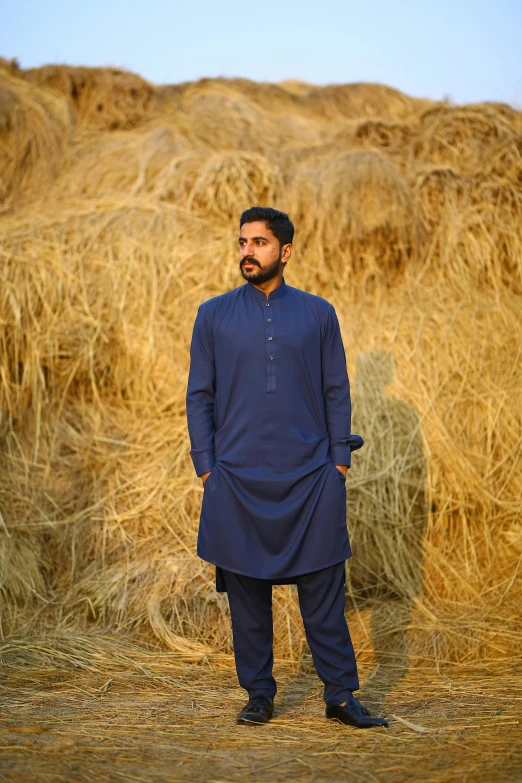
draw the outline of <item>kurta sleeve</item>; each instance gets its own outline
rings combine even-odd
[[[363,439],[358,435],[351,435],[351,407],[350,388],[346,365],[346,359],[338,321],[334,308],[330,307],[323,325],[322,340],[322,380],[328,430],[329,434],[331,459],[334,464],[351,466],[351,451],[360,448],[363,444]]]
[[[207,308],[200,307],[195,322],[190,351],[190,365],[186,401],[188,427],[191,446],[190,455],[193,461],[195,470],[198,476],[213,469],[215,463],[214,440],[215,427],[214,414],[215,388],[215,364],[213,339],[211,326]]]

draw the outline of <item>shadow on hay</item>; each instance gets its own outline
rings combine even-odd
[[[371,610],[370,631],[375,658],[375,667],[363,686],[360,696],[377,706],[407,672],[409,664],[408,629],[415,598],[423,592],[423,542],[427,526],[426,481],[426,463],[423,449],[420,416],[411,406],[386,394],[385,389],[394,379],[395,359],[388,351],[372,351],[359,356],[355,381],[353,423],[354,431],[364,433],[365,447],[348,475],[347,486],[349,525],[354,556],[348,563],[348,581],[349,605],[355,613],[365,609]]]

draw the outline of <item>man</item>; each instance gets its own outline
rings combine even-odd
[[[294,228],[286,214],[270,208],[254,207],[241,214],[239,245],[240,269],[247,284],[205,302],[198,311],[193,334],[187,397],[187,413],[193,463],[204,484],[197,555],[216,566],[217,589],[228,593],[232,622],[235,661],[240,685],[248,691],[249,699],[236,721],[247,724],[267,723],[273,713],[273,700],[277,689],[272,673],[273,659],[272,584],[296,583],[305,630],[318,675],[323,681],[327,717],[360,728],[388,725],[384,719],[371,716],[352,694],[359,686],[355,657],[344,614],[345,561],[351,554],[346,525],[345,473],[350,465],[351,451],[363,445],[360,436],[350,434],[351,402],[344,350],[335,310],[326,300],[286,285],[282,274],[291,256]]]

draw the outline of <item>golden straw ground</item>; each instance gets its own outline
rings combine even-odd
[[[427,666],[414,668],[384,701],[371,666],[360,666],[368,704],[380,702],[389,719],[389,730],[360,731],[326,721],[319,685],[309,672],[309,663],[300,671],[276,660],[280,689],[275,716],[269,726],[254,728],[234,725],[234,718],[245,699],[237,685],[231,659],[222,658],[190,666],[170,654],[145,650],[113,638],[86,636],[13,643],[2,651],[4,666],[0,744],[2,780],[38,783],[45,780],[110,781],[241,781],[267,779],[278,781],[390,781],[396,783],[427,781],[434,783],[519,781],[522,756],[520,733],[522,710],[519,691],[520,671],[503,665],[448,668],[444,675]]]

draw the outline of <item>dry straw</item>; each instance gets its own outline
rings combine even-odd
[[[102,129],[130,128],[140,124],[150,116],[155,106],[155,88],[139,76],[119,69],[78,67],[55,65],[50,65],[39,68],[29,69],[25,74],[27,79],[67,98],[83,123]]]
[[[62,178],[58,186],[54,188],[53,199],[86,199],[111,197],[121,201],[122,193],[131,197],[141,193],[149,193],[155,189],[158,176],[188,147],[187,141],[181,132],[174,128],[153,123],[139,130],[116,131],[107,135],[90,132],[81,136],[69,151],[68,160],[64,162],[68,169],[67,176]]]
[[[0,68],[0,205],[14,195],[22,191],[33,196],[41,194],[41,189],[48,186],[58,171],[65,152],[70,134],[72,117],[65,102],[50,92],[40,89]]]
[[[159,197],[185,208],[195,214],[210,218],[231,221],[237,228],[237,218],[244,203],[284,204],[284,179],[280,168],[259,154],[246,152],[232,153],[217,153],[210,155],[204,153],[191,153],[173,160],[158,179],[157,186]]]
[[[365,286],[368,280],[380,279],[385,282],[396,269],[402,267],[414,252],[417,244],[413,195],[406,177],[394,163],[376,152],[355,149],[348,152],[313,156],[300,168],[293,182],[292,212],[300,229],[302,242],[309,250],[322,285],[347,285],[346,276],[356,274],[359,284]]]
[[[203,144],[215,150],[246,150],[256,152],[263,152],[277,143],[279,127],[270,115],[252,101],[224,84],[205,81],[201,83],[190,85],[184,93],[181,111],[186,120],[195,144]]]
[[[517,672],[507,672],[502,665],[448,667],[442,676],[432,668],[416,666],[389,692],[390,682],[382,673],[384,669],[393,676],[393,666],[360,664],[364,703],[388,717],[389,729],[361,732],[325,720],[320,683],[311,676],[309,660],[303,661],[298,671],[289,662],[275,661],[279,687],[274,718],[265,730],[234,726],[234,717],[245,701],[230,661],[221,655],[194,667],[180,655],[136,645],[131,638],[91,633],[73,637],[58,633],[39,640],[16,637],[0,645],[3,667],[1,731],[3,767],[11,779],[23,781],[116,779],[125,783],[207,780],[240,781],[270,777],[279,780],[384,780],[394,783],[421,779],[437,783],[458,780],[519,782],[520,776],[520,708]]]
[[[349,119],[356,119],[372,117],[385,118],[397,120],[407,118],[428,102],[412,98],[399,91],[385,85],[362,83],[343,85],[331,85],[324,88],[314,88],[306,95],[305,102],[312,107],[314,111],[332,119],[344,118]]]
[[[221,80],[158,89],[131,75],[111,70],[50,68],[16,73],[4,63],[0,169],[7,208],[1,216],[0,319],[0,584],[4,635],[114,630],[199,662],[232,649],[226,599],[216,593],[212,568],[196,559],[195,546],[202,489],[189,461],[184,402],[192,322],[201,301],[241,284],[235,247],[239,211],[258,202],[289,208],[297,226],[295,252],[286,274],[288,282],[331,299],[339,313],[353,386],[355,428],[367,441],[348,474],[349,524],[354,551],[349,592],[351,628],[362,662],[396,660],[397,681],[411,660],[437,663],[509,660],[522,652],[519,622],[522,493],[520,456],[522,444],[521,305],[522,276],[520,114],[503,106],[430,106],[381,86],[258,85]],[[276,654],[297,669],[308,658],[294,589],[286,587],[275,592]]]

